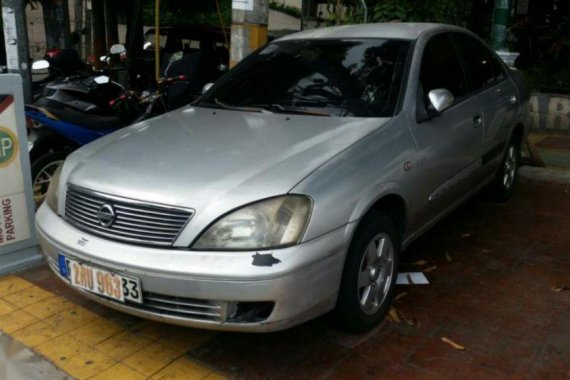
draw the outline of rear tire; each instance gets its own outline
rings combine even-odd
[[[397,277],[397,270],[400,245],[399,236],[393,222],[384,214],[377,212],[370,212],[361,222],[350,245],[344,267],[335,313],[341,328],[352,333],[362,333],[376,326],[382,321],[389,310],[392,300]]]
[[[489,194],[491,195],[492,199],[498,202],[505,202],[512,197],[514,190],[520,158],[521,149],[520,142],[515,138],[511,138],[507,146],[503,159],[494,179],[489,186]]]
[[[62,164],[69,153],[67,152],[58,151],[54,152],[50,152],[37,158],[31,165],[32,182],[34,201],[36,209],[40,207],[44,200],[52,177],[55,171]]]

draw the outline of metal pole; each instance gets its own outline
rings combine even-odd
[[[495,5],[493,15],[493,24],[491,32],[491,41],[492,47],[496,50],[507,50],[507,39],[509,20],[509,9],[510,7],[509,0],[495,0]]]
[[[118,43],[118,28],[117,13],[114,1],[106,0],[104,2],[105,30],[106,28],[106,45],[108,48],[113,45]]]
[[[232,1],[232,20],[231,35],[230,66],[232,67],[242,59],[253,51],[267,43],[268,27],[268,19],[269,11],[268,0],[242,0],[242,1]]]
[[[366,2],[366,0],[361,0],[361,2],[363,9],[363,19],[364,23],[367,23],[368,10]]]
[[[25,0],[2,0],[2,8],[3,24],[8,72],[13,73],[18,73],[22,78],[24,96],[24,100],[27,104],[32,101],[31,88],[31,79],[29,67],[29,51],[27,33],[25,10]]]
[[[156,0],[155,3],[155,79],[158,84],[160,77],[160,0]]]
[[[94,64],[96,68],[101,68],[102,64],[99,59],[101,56],[106,54],[107,50],[105,44],[105,30],[104,11],[103,0],[92,0],[92,32],[93,46]]]

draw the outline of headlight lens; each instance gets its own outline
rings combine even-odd
[[[307,197],[299,195],[287,195],[266,200],[246,206],[223,217],[211,226],[191,248],[196,249],[251,250],[272,248],[297,244],[301,238],[309,219],[311,208],[311,200]]]
[[[52,210],[57,213],[58,212],[59,196],[59,186],[61,173],[63,166],[61,163],[54,173],[50,182],[46,196],[45,201]]]

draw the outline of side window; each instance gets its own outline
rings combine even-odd
[[[465,64],[467,73],[469,77],[472,91],[476,91],[487,86],[492,84],[498,80],[500,75],[504,75],[499,67],[494,66],[499,63],[493,61],[494,58],[486,46],[472,36],[461,33],[454,33],[454,38],[457,48],[462,59]]]
[[[449,90],[453,95],[457,99],[464,97],[467,93],[467,87],[465,77],[455,48],[448,33],[433,36],[427,43],[423,53],[422,62],[420,72],[420,81],[425,97],[431,90],[443,88]]]
[[[503,65],[496,56],[491,53],[490,54],[490,58],[494,73],[496,80],[499,81],[503,80],[506,76],[504,67]]]

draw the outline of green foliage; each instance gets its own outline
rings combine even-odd
[[[368,0],[368,22],[388,22],[392,21],[413,22],[433,22],[450,24],[462,26],[466,26],[471,12],[473,0],[382,0],[372,1]],[[344,3],[348,8],[348,16],[343,21],[343,23],[362,23],[362,12],[358,1],[344,1]]]
[[[300,18],[301,18],[302,14],[301,9],[291,6],[285,4],[279,3],[273,0],[269,1],[269,8],[289,15],[293,17]]]
[[[161,25],[205,25],[220,26],[219,18],[214,0],[197,0],[189,1],[167,0],[161,0],[160,9],[160,19]],[[155,11],[155,0],[145,0],[143,7],[143,21],[144,25],[150,26],[154,25]],[[228,28],[231,24],[231,0],[219,0],[224,25]]]

